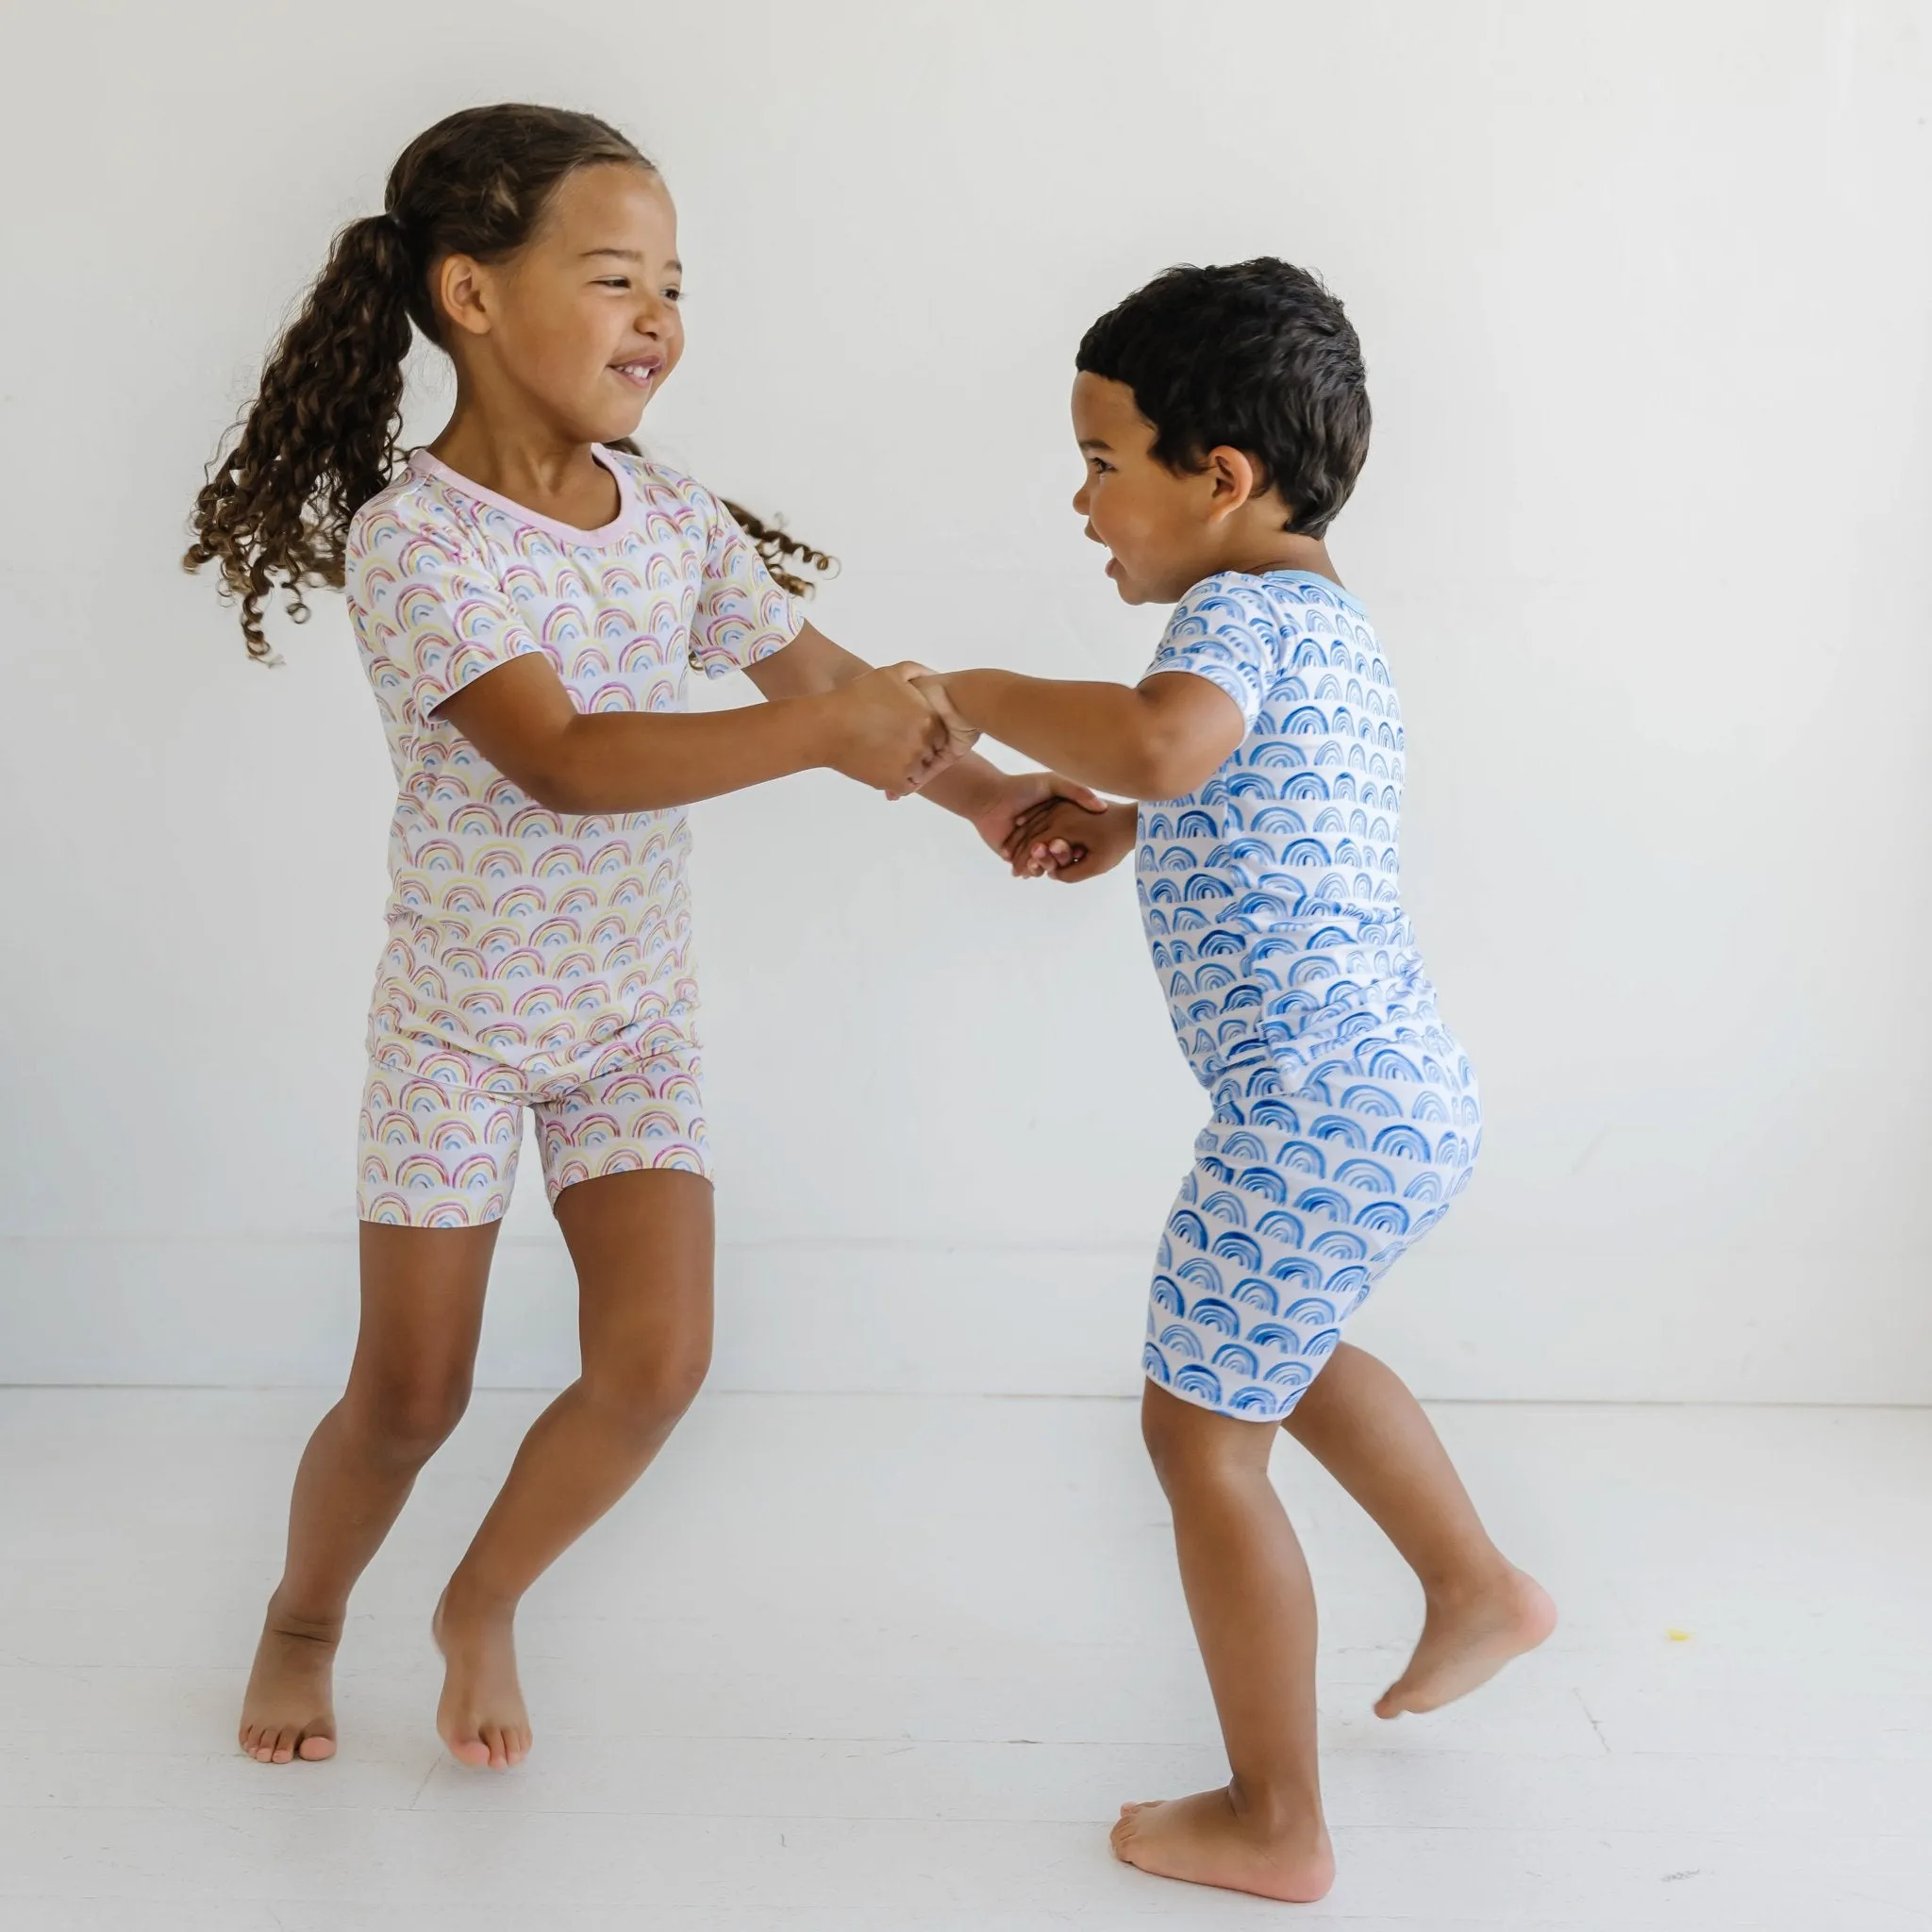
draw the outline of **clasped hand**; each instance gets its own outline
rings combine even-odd
[[[839,746],[830,762],[844,774],[895,800],[924,789],[972,750],[979,735],[953,712],[934,674],[924,665],[906,661],[874,670],[853,679],[837,693],[841,727]]]
[[[837,762],[846,774],[897,800],[927,787],[974,748],[980,734],[953,705],[942,675],[908,660],[870,672],[842,690],[847,726],[845,754]],[[1107,802],[1086,787],[1050,773],[1006,776],[987,803],[974,811],[973,822],[987,845],[1008,861],[1015,877],[1052,876],[1070,883],[1095,876],[1116,865],[1133,845],[1135,808]]]

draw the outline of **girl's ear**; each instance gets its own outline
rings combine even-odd
[[[1210,482],[1209,521],[1217,521],[1241,508],[1257,493],[1257,467],[1244,452],[1231,446],[1222,445],[1208,454],[1207,466]]]
[[[437,309],[450,325],[475,337],[489,334],[491,325],[490,275],[487,266],[467,256],[453,253],[439,263],[432,278],[431,294]]]

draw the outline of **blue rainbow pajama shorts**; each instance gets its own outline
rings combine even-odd
[[[1166,1225],[1152,1288],[1143,1367],[1149,1379],[1201,1406],[1263,1421],[1285,1417],[1341,1340],[1342,1327],[1390,1265],[1443,1214],[1471,1176],[1481,1133],[1476,1090],[1459,1048],[1438,1027],[1400,1042],[1366,1040],[1347,1057],[1325,1059],[1290,1092],[1272,1066],[1227,1084]]]

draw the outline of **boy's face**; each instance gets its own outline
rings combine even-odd
[[[1150,454],[1158,431],[1139,411],[1131,388],[1121,382],[1081,371],[1073,388],[1072,409],[1075,436],[1088,471],[1072,507],[1087,520],[1087,535],[1110,551],[1107,573],[1128,604],[1174,603],[1213,569],[1214,494],[1209,476],[1174,472]]]

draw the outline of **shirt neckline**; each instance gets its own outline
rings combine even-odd
[[[587,530],[542,515],[525,505],[491,490],[448,466],[423,446],[411,451],[408,460],[411,475],[440,482],[465,496],[507,513],[522,523],[575,544],[600,545],[615,540],[630,524],[633,506],[631,484],[623,468],[602,445],[592,444],[591,458],[615,479],[619,499],[615,519],[598,528]]]
[[[1332,579],[1318,573],[1303,569],[1282,569],[1263,573],[1264,576],[1292,578],[1309,583],[1365,612],[1365,607],[1357,596]]]

